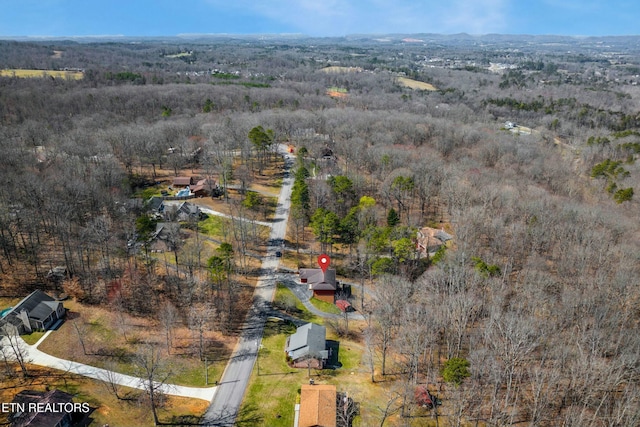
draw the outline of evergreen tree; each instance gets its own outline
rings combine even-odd
[[[400,220],[400,218],[397,212],[394,208],[391,208],[388,213],[387,218],[387,225],[390,227],[394,227],[399,224]]]

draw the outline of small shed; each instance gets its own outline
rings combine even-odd
[[[349,312],[354,311],[354,310],[351,304],[346,300],[336,300],[335,305],[343,312]]]
[[[426,386],[420,385],[415,388],[414,393],[414,399],[416,403],[420,406],[425,408],[432,409],[437,406],[441,405],[441,400],[439,399],[428,390]]]

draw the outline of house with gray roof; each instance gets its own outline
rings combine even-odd
[[[195,205],[188,202],[184,202],[177,208],[176,213],[177,219],[180,221],[197,220],[201,219],[202,212],[199,207]]]
[[[145,202],[145,205],[150,212],[154,214],[161,214],[163,213],[165,209],[164,200],[162,197],[157,196],[153,196]]]
[[[52,326],[65,315],[65,310],[62,302],[55,299],[40,290],[36,290],[23,299],[0,319],[0,328],[8,327],[15,330],[18,334],[30,333],[36,330],[46,330]]]
[[[297,328],[296,332],[288,337],[285,346],[285,350],[287,357],[295,367],[311,367],[321,369],[328,358],[328,351],[326,347],[326,329],[324,326],[312,323],[308,323]]]

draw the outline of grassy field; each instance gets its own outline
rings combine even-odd
[[[181,53],[165,55],[166,58],[180,58],[192,56],[192,52],[179,52]]]
[[[343,88],[335,87],[329,87],[326,92],[328,96],[336,98],[344,98],[348,96],[348,92],[347,89]]]
[[[198,222],[199,231],[204,234],[211,237],[225,237],[223,232],[226,228],[228,234],[228,230],[231,225],[231,220],[227,218],[219,216],[211,215],[203,221]]]
[[[84,73],[79,71],[46,70],[24,69],[2,69],[0,72],[0,77],[36,78],[42,78],[47,77],[71,79],[78,80],[84,78]]]
[[[423,82],[418,81],[404,77],[398,77],[398,83],[403,86],[413,89],[432,91],[437,91],[437,88],[431,84]]]
[[[332,86],[327,89],[327,91],[333,92],[344,93],[346,94],[349,91],[345,88],[337,87],[336,86]]]

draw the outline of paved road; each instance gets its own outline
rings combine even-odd
[[[290,205],[290,198],[293,180],[290,174],[283,181],[274,219],[271,228],[267,253],[262,262],[263,275],[259,279],[254,295],[253,306],[247,316],[241,337],[224,372],[220,383],[210,406],[204,416],[202,424],[212,426],[233,426],[237,419],[241,420],[244,414],[239,413],[240,408],[256,358],[262,337],[266,318],[271,313],[270,306],[275,290],[275,273],[280,260],[275,256],[276,251],[281,249],[280,243],[285,237]],[[285,160],[285,169],[289,169],[292,164],[292,160]],[[284,154],[287,147],[281,145],[279,151]]]

